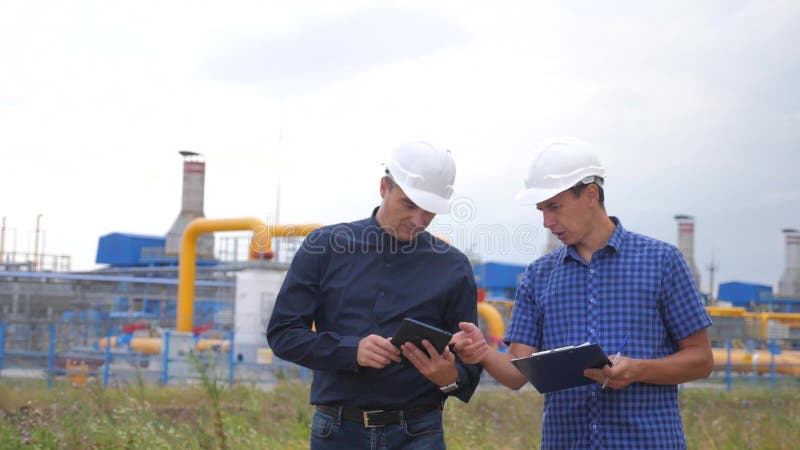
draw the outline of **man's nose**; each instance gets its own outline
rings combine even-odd
[[[554,226],[555,222],[553,214],[552,214],[545,211],[543,213],[543,226],[548,229],[552,229],[553,225]]]
[[[427,227],[432,220],[435,214],[426,211],[418,207],[412,217],[413,224],[417,227]]]

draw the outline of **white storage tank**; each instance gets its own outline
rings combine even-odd
[[[276,299],[286,273],[281,270],[246,270],[236,273],[236,280],[234,314],[234,349],[236,361],[246,363],[256,363],[258,350],[267,348],[266,331]]]

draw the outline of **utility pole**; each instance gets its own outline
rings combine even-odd
[[[39,268],[39,247],[40,225],[41,219],[43,215],[41,213],[37,215],[36,227],[35,232],[35,244],[33,258],[33,270],[38,272]]]
[[[6,217],[2,217],[2,226],[0,229],[0,265],[4,264],[5,241],[6,225]]]
[[[714,260],[714,255],[712,251],[712,256],[710,264],[707,268],[709,271],[710,292],[709,299],[711,304],[715,303],[716,299],[714,295],[714,273],[718,267]]]

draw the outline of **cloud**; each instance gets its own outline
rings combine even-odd
[[[6,108],[9,109],[21,108],[25,106],[27,102],[23,99],[12,97],[0,97],[0,109]]]
[[[452,19],[427,11],[393,7],[370,7],[339,18],[307,25],[279,35],[232,43],[219,55],[211,59],[209,70],[214,76],[232,83],[258,86],[279,92],[313,90],[339,79],[343,79],[377,67],[422,56],[464,42],[467,38],[467,32]]]

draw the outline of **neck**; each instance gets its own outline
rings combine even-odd
[[[616,227],[613,221],[603,211],[593,222],[591,230],[587,236],[574,246],[579,254],[586,262],[590,262],[593,254],[598,250],[606,246],[614,232]]]
[[[375,214],[375,219],[381,229],[388,234],[394,238],[399,240],[398,236],[396,235],[396,231],[389,225],[385,218],[385,215],[382,204]]]

